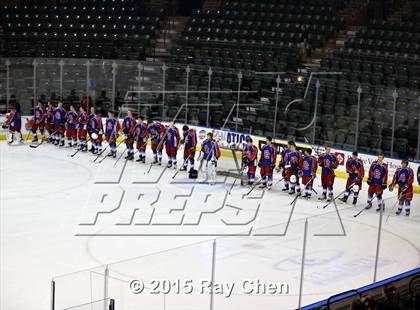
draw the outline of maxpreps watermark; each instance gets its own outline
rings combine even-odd
[[[98,169],[98,175],[95,182],[91,187],[91,193],[87,200],[83,216],[79,221],[76,236],[91,236],[96,235],[139,236],[146,235],[151,236],[196,235],[213,236],[235,235],[250,236],[254,226],[259,213],[264,193],[255,192],[248,196],[232,187],[234,179],[227,177],[220,177],[215,185],[201,184],[191,181],[183,176],[173,179],[174,170],[159,166],[138,166],[134,169],[127,169],[127,163],[123,162],[118,169]]]
[[[234,294],[257,295],[261,296],[266,295],[285,295],[290,294],[290,287],[288,283],[272,282],[265,282],[258,279],[245,279],[239,282],[213,282],[208,279],[204,279],[194,280],[190,279],[180,280],[155,279],[146,282],[138,280],[134,280],[130,281],[129,286],[130,291],[134,294],[153,294],[175,295],[210,294],[219,295],[229,299]]]

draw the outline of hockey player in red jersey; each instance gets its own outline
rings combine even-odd
[[[387,188],[388,171],[388,167],[384,160],[384,156],[381,152],[378,156],[377,160],[372,163],[369,170],[367,182],[369,186],[368,191],[368,199],[366,209],[370,209],[372,206],[372,201],[375,194],[378,202],[378,206],[376,211],[379,211],[386,206],[384,206],[382,198],[383,190]]]
[[[410,208],[411,202],[413,198],[413,192],[414,172],[409,166],[409,161],[405,158],[401,163],[401,168],[397,169],[394,175],[392,183],[389,187],[389,191],[393,191],[394,187],[398,185],[398,208],[396,212],[397,215],[401,214],[401,213],[405,204],[406,215],[409,216],[410,214]]]
[[[276,150],[272,143],[272,139],[269,135],[266,139],[266,144],[261,149],[261,157],[258,163],[258,167],[260,167],[261,179],[261,183],[260,188],[266,188],[271,189],[273,177],[273,172],[276,162]]]
[[[321,181],[323,189],[322,196],[318,199],[323,200],[327,199],[327,201],[331,201],[333,198],[333,187],[335,178],[335,174],[334,170],[338,167],[338,163],[336,155],[331,153],[331,150],[329,146],[325,146],[325,153],[319,156],[318,162],[320,167],[322,168],[321,177]],[[327,191],[328,193],[328,200],[327,197]]]
[[[190,170],[194,169],[195,157],[197,141],[197,136],[196,132],[193,128],[189,128],[187,125],[183,125],[183,138],[180,142],[184,144],[184,153],[183,160],[184,158],[183,167],[181,167],[181,171],[186,171],[188,167],[188,164],[190,164]]]
[[[134,158],[134,134],[136,123],[136,121],[131,111],[127,111],[126,116],[123,121],[122,131],[124,134],[125,138],[125,142],[127,150],[127,156],[124,158],[128,160],[133,160]]]
[[[245,148],[242,153],[242,161],[243,167],[247,167],[247,169],[248,185],[252,186],[255,180],[256,168],[256,163],[258,154],[258,150],[256,146],[253,144],[253,141],[249,136],[246,141],[247,143]]]
[[[146,161],[146,150],[148,134],[147,133],[147,125],[144,120],[144,116],[139,116],[138,119],[137,124],[135,127],[135,133],[136,147],[139,153],[139,158],[135,161],[145,163]]]
[[[304,156],[302,162],[302,183],[304,186],[304,190],[303,188],[304,194],[303,198],[311,198],[312,194],[313,184],[315,177],[316,179],[316,174],[318,166],[318,162],[316,158],[312,155],[312,149],[305,149],[304,152]]]
[[[67,112],[66,119],[66,132],[67,142],[69,147],[76,146],[77,146],[77,131],[78,119],[79,117],[73,105],[70,106],[70,111]]]
[[[33,138],[32,143],[34,143],[38,142],[38,137],[37,133],[39,129],[40,132],[42,141],[44,141],[45,118],[46,116],[44,112],[43,104],[39,101],[38,103],[34,110],[34,115],[32,119],[31,131],[33,135]]]
[[[16,138],[19,142],[23,143],[23,141],[21,131],[22,122],[21,121],[21,108],[19,103],[18,102],[14,102],[10,111],[10,112],[5,121],[2,125],[2,128],[6,129],[7,128],[9,129],[8,136],[8,144],[12,144],[13,142],[14,137],[16,134]]]
[[[352,191],[353,194],[353,200],[352,204],[355,205],[357,204],[358,194],[362,187],[362,183],[364,175],[364,170],[363,161],[358,158],[358,152],[353,152],[352,157],[347,160],[346,165],[346,172],[348,173],[348,177],[346,185],[346,189],[343,197],[338,199],[346,203]]]
[[[166,153],[168,157],[168,162],[167,167],[169,168],[173,167],[175,170],[177,167],[177,152],[180,141],[180,137],[178,129],[172,122],[165,130],[164,141],[165,145]]]
[[[81,106],[80,109],[79,117],[78,122],[78,132],[79,146],[82,151],[85,152],[87,151],[87,132],[89,120],[88,114],[83,106]]]

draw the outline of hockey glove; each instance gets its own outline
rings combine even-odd
[[[389,191],[392,192],[394,188],[394,185],[391,184],[389,187]]]
[[[260,167],[262,166],[261,162],[258,162],[258,167],[262,168]]]
[[[382,184],[382,189],[384,190],[388,187],[386,183]]]
[[[372,178],[369,177],[367,180],[367,184],[370,185],[372,185]]]
[[[275,168],[275,164],[271,164],[270,167],[272,169],[274,169]]]

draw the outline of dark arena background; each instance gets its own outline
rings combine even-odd
[[[8,0],[0,0],[0,310],[156,310],[401,309],[420,309],[420,0]]]

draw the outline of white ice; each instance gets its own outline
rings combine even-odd
[[[108,265],[108,297],[115,298],[117,309],[209,309],[210,297],[207,289],[201,294],[199,280],[211,280],[213,247],[215,239],[215,263],[213,267],[215,282],[234,285],[231,296],[227,297],[227,290],[214,292],[214,309],[289,309],[298,307],[305,222],[307,218],[307,234],[301,305],[309,304],[337,293],[362,286],[373,282],[379,218],[374,208],[364,212],[357,218],[353,217],[366,203],[366,187],[365,183],[356,207],[337,202],[338,212],[332,204],[324,209],[315,196],[309,201],[299,199],[294,207],[290,205],[291,197],[281,191],[283,184],[277,183],[271,191],[254,190],[248,197],[243,195],[250,190],[235,184],[231,190],[234,179],[219,177],[216,186],[190,183],[184,171],[172,179],[175,170],[153,166],[148,174],[149,165],[121,160],[114,167],[115,159],[106,158],[101,164],[92,163],[94,155],[82,153],[69,157],[73,150],[46,145],[33,149],[27,146],[9,146],[1,141],[1,262],[0,309],[49,309],[51,294],[50,283],[53,278],[56,285],[56,309],[62,309],[104,298],[104,266]],[[395,193],[386,191],[386,209],[383,215],[377,274],[378,281],[420,266],[420,197],[415,194],[410,217],[395,215]],[[288,284],[289,292],[281,294],[245,294],[239,286],[247,279],[268,283]],[[170,280],[172,291],[166,295],[151,293],[152,280]],[[130,292],[129,282],[136,279],[146,281],[146,290],[140,294]],[[184,281],[192,280],[193,293],[185,293]],[[344,180],[336,179],[335,193],[343,191]],[[75,309],[103,309],[101,303]],[[314,189],[321,191],[318,178]]]

